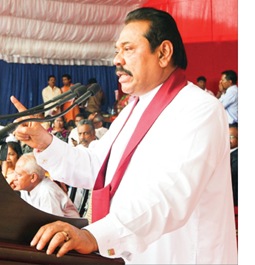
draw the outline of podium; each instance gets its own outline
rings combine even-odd
[[[60,265],[68,264],[69,265],[77,265],[81,264],[86,265],[86,264],[93,265],[105,265],[109,264],[116,265],[123,265],[124,263],[122,259],[113,259],[105,258],[99,255],[95,254],[82,255],[76,252],[70,252],[62,257],[58,258],[54,254],[48,255],[43,251],[39,251],[34,248],[27,246],[18,244],[10,243],[0,242],[0,264],[3,265],[7,264],[14,265],[36,265],[40,264],[53,265],[57,264]]]
[[[41,226],[58,220],[67,222],[79,228],[85,227],[88,223],[86,219],[82,218],[72,218],[62,217],[47,213],[35,208],[20,198],[19,194],[12,190],[12,189],[0,173],[0,256],[0,265],[9,264],[48,264],[46,265],[55,264],[103,264],[124,264],[123,259],[111,259],[103,257],[95,253],[87,255],[83,255],[73,251],[58,259],[55,254],[47,255],[44,250],[39,252],[35,247],[30,247],[30,243],[33,237]]]

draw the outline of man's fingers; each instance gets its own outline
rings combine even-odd
[[[10,99],[11,101],[19,112],[21,112],[27,110],[25,106],[13,96],[12,95]]]
[[[73,248],[72,247],[72,242],[70,243],[71,238],[70,240],[69,237],[67,241],[67,233],[62,231],[60,231],[55,234],[51,240],[47,248],[47,250],[46,252],[48,255],[53,254],[56,249],[56,248],[60,247],[60,248],[57,254],[57,257],[60,257],[64,255]]]
[[[60,221],[56,221],[56,222],[45,225],[40,228],[36,234],[31,242],[31,246],[35,246],[37,250],[43,250],[47,246],[46,254],[50,255],[54,253],[58,248],[57,257],[61,257],[71,250],[75,250],[80,253],[85,254],[91,253],[98,250],[98,246],[96,240],[92,234],[88,231],[79,229],[69,224]]]
[[[45,230],[45,227],[41,227],[36,234],[32,240],[30,244],[32,246],[36,246],[38,250],[39,249],[43,249],[44,245],[43,247],[43,244],[38,245],[40,244],[39,243],[43,234]],[[45,245],[47,243],[46,241]]]
[[[30,244],[32,246],[36,246],[37,250],[42,250],[49,242],[49,246],[47,248],[47,254],[52,254],[56,248],[57,247],[70,240],[70,238],[69,233],[65,232],[64,231],[68,230],[64,227],[68,227],[71,225],[58,221],[56,221],[56,222],[45,225],[40,228],[32,240]]]
[[[32,246],[37,246],[35,247],[39,250],[42,250],[51,239],[56,233],[58,229],[58,225],[57,222],[55,222],[56,226],[53,225],[54,223],[47,224],[41,227],[36,234],[32,240],[30,244]]]
[[[57,257],[61,257],[63,256],[68,252],[73,249],[72,244],[72,242],[67,242],[63,244],[59,250],[57,254]]]

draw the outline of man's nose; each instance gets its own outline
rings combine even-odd
[[[120,52],[116,54],[113,61],[114,65],[117,65],[115,66],[120,65],[124,65],[125,63],[125,61],[121,53]]]

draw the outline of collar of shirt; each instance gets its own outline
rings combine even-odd
[[[231,153],[238,149],[238,147],[231,149],[230,152]]]
[[[39,187],[41,184],[46,178],[42,179],[29,193],[28,191],[28,194],[30,197],[35,197],[38,193]]]

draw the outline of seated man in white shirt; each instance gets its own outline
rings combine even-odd
[[[88,118],[88,120],[90,120],[93,122],[95,129],[96,136],[99,140],[108,130],[107,128],[103,126],[104,124],[103,116],[100,114],[96,112],[91,114],[90,114]]]
[[[78,113],[75,117],[75,125],[76,127],[72,129],[68,137],[68,144],[73,145],[71,146],[75,146],[79,144],[79,137],[77,127],[78,123],[82,120],[85,119],[85,114],[83,113]]]
[[[16,187],[13,189],[21,191],[21,198],[36,208],[45,212],[56,215],[65,217],[76,218],[80,217],[78,212],[76,208],[66,193],[55,183],[51,180],[45,176],[45,170],[37,164],[33,153],[26,153],[20,157],[16,164],[15,169],[15,173],[16,173],[14,182]]]
[[[79,143],[76,148],[88,148],[91,142],[92,142],[96,139],[97,141],[95,128],[92,120],[84,119],[80,121],[79,121],[77,125],[78,136],[79,138]],[[70,187],[69,192],[68,191],[69,196],[72,200],[79,211],[80,217],[85,216],[87,219],[86,213],[88,209],[90,201],[90,194],[91,194],[90,190],[79,187]]]
[[[206,87],[206,83],[207,81],[206,77],[202,76],[198,76],[200,77],[197,77],[196,82],[197,80],[197,86],[204,90],[206,92],[210,94],[211,95],[215,96],[213,92],[212,91],[207,89]]]

